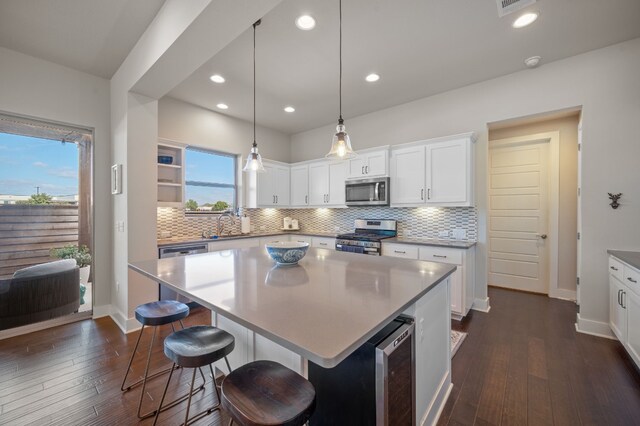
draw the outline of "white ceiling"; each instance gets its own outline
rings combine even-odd
[[[343,113],[348,127],[349,118],[524,69],[523,59],[536,55],[543,56],[542,64],[640,36],[640,0],[541,0],[525,10],[539,10],[540,18],[533,25],[517,31],[510,24],[521,12],[498,19],[496,0],[343,0],[344,69],[343,92]],[[295,133],[337,121],[338,109],[338,0],[285,0],[264,17],[257,31],[258,123],[288,133]],[[230,107],[224,114],[247,120],[252,118],[251,29],[248,30],[171,92],[170,96],[219,112],[215,105],[221,101]],[[317,27],[311,31],[299,31],[294,24],[295,17],[306,12],[317,18]],[[209,76],[214,73],[222,74],[228,81],[222,85],[209,82]],[[363,76],[376,71],[382,78],[376,83],[366,83]],[[297,112],[289,114],[282,110],[285,105],[293,105]]]
[[[0,46],[105,78],[111,78],[162,6],[165,0],[0,0]]]

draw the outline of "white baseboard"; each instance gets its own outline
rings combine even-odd
[[[451,380],[450,370],[443,377],[437,391],[428,408],[424,414],[420,422],[421,426],[427,425],[432,426],[436,425],[448,399],[453,387]]]
[[[575,327],[577,332],[596,336],[610,339],[617,340],[615,336],[611,330],[608,323],[604,322],[589,320],[582,318],[580,314],[577,314],[577,322],[575,323]]]
[[[487,313],[490,311],[490,301],[489,297],[483,298],[485,299],[476,298],[473,303],[472,308],[474,310]]]
[[[571,301],[576,301],[576,291],[574,290],[562,289],[550,289],[549,292],[548,296],[552,298],[554,298]]]
[[[140,323],[134,318],[127,318],[120,310],[113,306],[112,305],[110,315],[113,320],[123,333],[126,334],[139,330],[141,327]]]

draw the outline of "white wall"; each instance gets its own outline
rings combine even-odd
[[[253,139],[253,130],[252,123],[234,118],[165,96],[159,102],[159,116],[158,129],[159,137],[168,139],[183,143],[241,155],[245,158],[249,152]],[[265,158],[286,162],[290,162],[290,140],[289,136],[281,132],[261,126],[257,126],[256,135],[260,153]]]
[[[109,84],[107,80],[13,51],[0,47],[0,111],[94,129],[94,209],[95,213],[94,232],[94,285],[96,312],[110,303],[111,261],[110,157],[109,144],[110,140],[109,117]]]
[[[607,265],[606,248],[640,250],[640,228],[637,224],[640,213],[640,172],[638,167],[640,123],[640,85],[638,77],[640,68],[640,38],[545,65],[537,69],[527,70],[358,117],[345,119],[355,149],[394,144],[469,131],[478,132],[476,177],[480,236],[477,269],[477,297],[486,294],[486,195],[487,123],[579,106],[583,106],[583,149],[582,216],[583,220],[581,282],[581,315],[580,328],[588,332],[610,333],[606,323],[608,318]],[[292,136],[292,162],[321,157],[329,147],[329,139],[335,128],[333,122],[323,127]],[[622,192],[622,207],[613,211],[608,205],[607,192]]]

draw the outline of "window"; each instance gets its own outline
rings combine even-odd
[[[193,147],[187,147],[185,151],[185,209],[187,213],[218,213],[235,210],[237,197],[236,172],[237,161],[235,155],[211,151]]]

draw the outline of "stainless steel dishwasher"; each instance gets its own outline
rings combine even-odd
[[[208,252],[208,243],[198,243],[196,244],[188,244],[176,246],[164,247],[159,249],[159,259],[184,256]],[[186,297],[179,294],[170,288],[166,287],[159,283],[159,300],[176,300],[187,304],[191,307],[195,307],[199,305]]]

